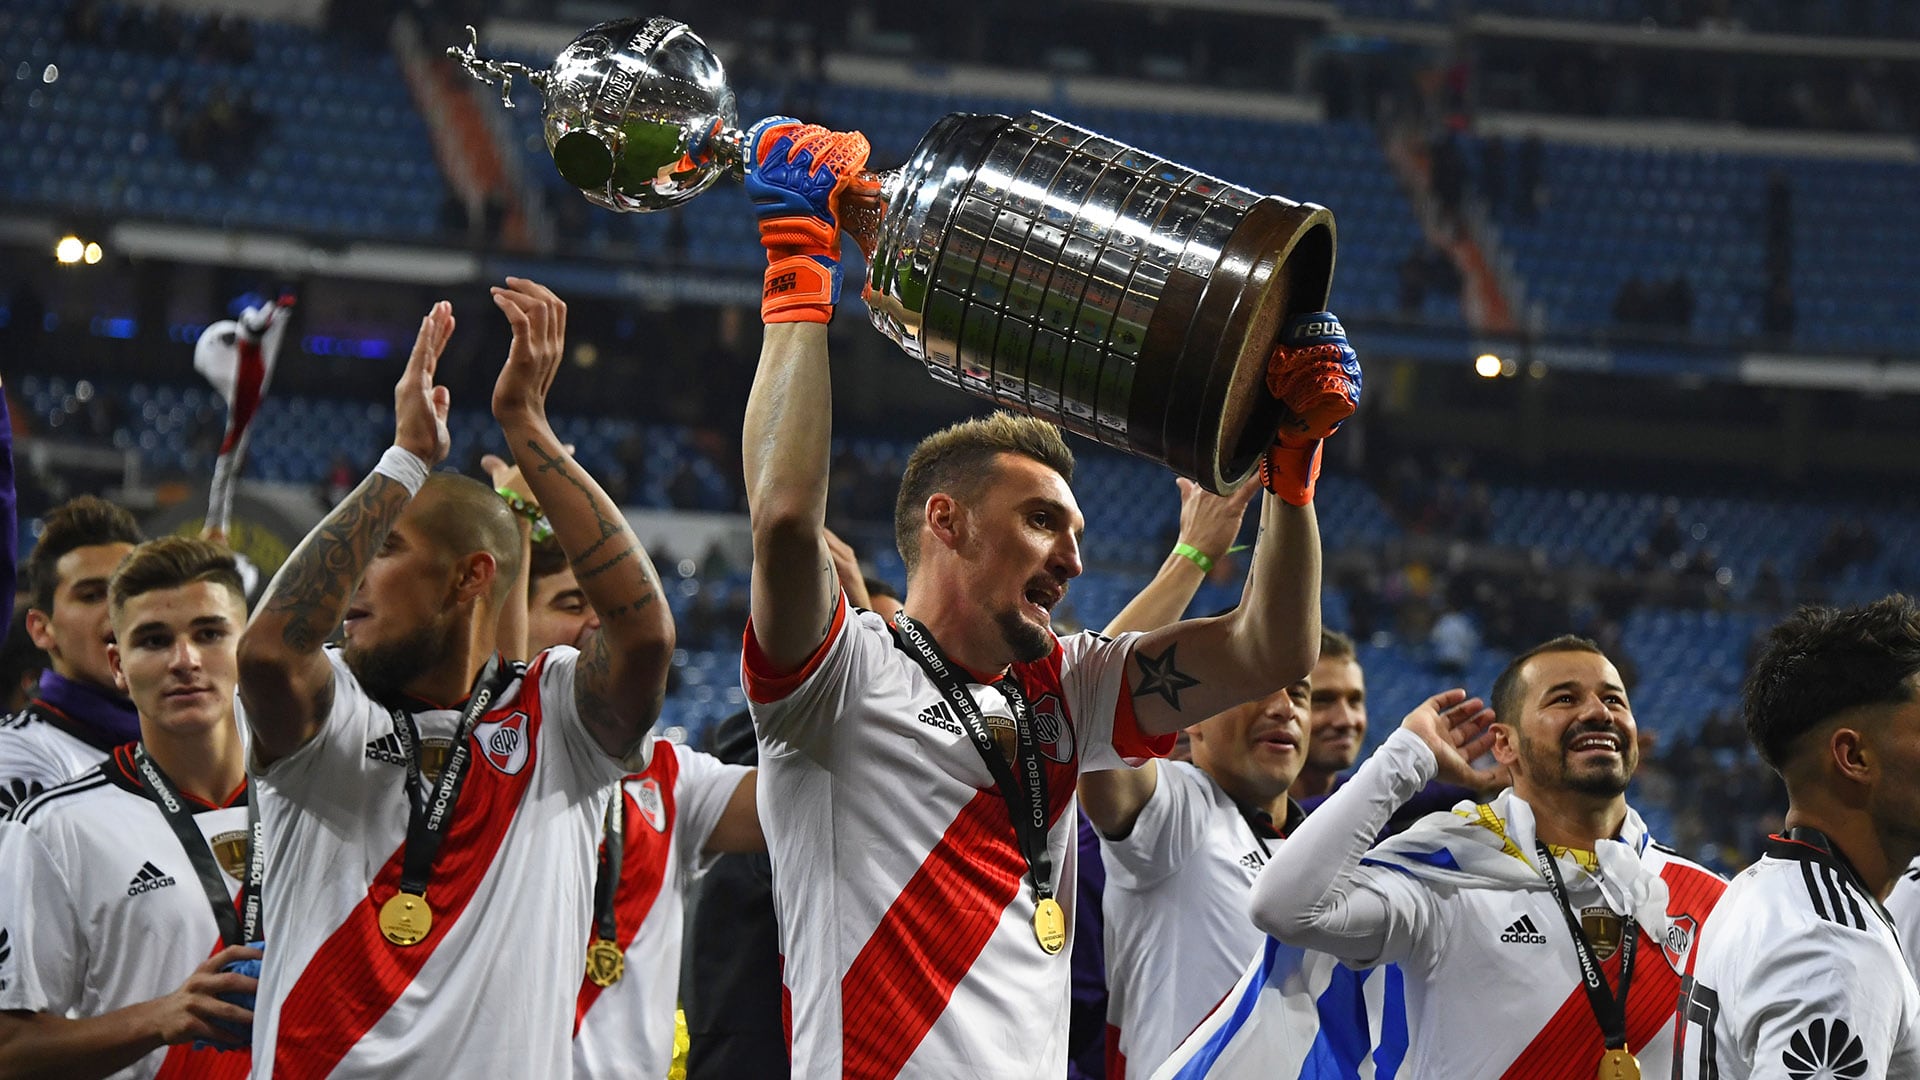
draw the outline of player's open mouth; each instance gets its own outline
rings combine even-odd
[[[1291,732],[1284,729],[1280,729],[1263,733],[1256,737],[1255,741],[1257,745],[1272,749],[1281,749],[1294,750],[1298,749],[1299,743],[1298,737]]]
[[[1062,590],[1049,589],[1038,587],[1029,587],[1024,594],[1025,601],[1037,610],[1042,617],[1050,618],[1052,610],[1064,594]]]
[[[1569,753],[1603,752],[1618,755],[1623,751],[1623,740],[1614,732],[1587,732],[1575,737],[1568,746]]]

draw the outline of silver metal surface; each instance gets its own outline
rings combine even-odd
[[[923,139],[899,179],[877,239],[868,296],[873,323],[944,382],[1054,421],[1101,441],[1130,450],[1129,427],[1139,410],[1133,392],[1138,364],[1171,360],[1145,356],[1146,331],[1175,271],[1207,280],[1234,229],[1262,196],[1036,112],[1022,119],[950,116]]]
[[[482,59],[476,55],[477,33],[466,47],[447,51],[478,79],[501,84],[504,104],[512,108],[510,82],[515,74],[528,78],[542,97],[545,141],[563,176],[595,204],[619,212],[651,211],[682,204],[742,165],[735,96],[718,59],[701,38],[677,20],[657,17],[615,20],[595,26],[563,48],[548,71],[538,72],[518,64]]]

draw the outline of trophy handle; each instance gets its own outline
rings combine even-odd
[[[550,76],[547,71],[537,70],[516,62],[482,58],[477,55],[478,43],[477,29],[469,23],[466,28],[470,41],[463,47],[447,47],[446,53],[449,58],[460,64],[467,73],[483,83],[500,85],[502,107],[510,109],[515,107],[512,97],[512,79],[517,75],[525,77],[544,98]]]

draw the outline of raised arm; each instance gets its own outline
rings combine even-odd
[[[1319,468],[1321,443],[1358,407],[1361,369],[1337,319],[1326,312],[1292,319],[1271,359],[1267,387],[1286,407],[1285,419],[1262,460],[1259,476],[1266,491],[1252,563],[1238,606],[1223,616],[1181,622],[1153,632],[1134,643],[1129,676],[1139,728],[1149,735],[1177,730],[1237,704],[1260,698],[1307,676],[1317,659],[1320,633],[1321,548],[1312,499]]]
[[[674,624],[654,567],[616,504],[567,451],[553,431],[546,415],[546,397],[564,354],[566,306],[550,290],[529,280],[509,277],[506,287],[493,287],[492,296],[513,327],[513,343],[493,393],[493,411],[535,500],[545,513],[581,587],[602,620],[584,644],[575,683],[575,703],[588,730],[605,753],[624,760],[645,738],[660,710],[675,642]]]
[[[1176,545],[1155,576],[1103,630],[1108,637],[1127,632],[1157,630],[1178,620],[1194,597],[1214,561],[1224,557],[1240,529],[1246,507],[1260,488],[1251,482],[1229,497],[1216,496],[1187,478],[1176,478],[1181,497],[1180,524]],[[1077,783],[1082,806],[1098,831],[1112,841],[1126,838],[1159,782],[1157,764],[1150,759],[1138,767],[1084,772]]]
[[[518,466],[492,454],[482,456],[481,465],[496,490],[505,499],[509,493],[515,498],[507,500],[513,509],[520,540],[519,572],[506,601],[501,607],[497,621],[497,649],[505,660],[523,662],[531,660],[528,586],[531,573],[533,519],[521,506],[532,508],[538,505],[526,483]],[[574,447],[566,445],[565,450],[571,455]]]
[[[351,593],[409,501],[449,450],[447,389],[432,384],[437,364],[455,325],[450,304],[441,300],[424,319],[406,367],[395,389],[396,425],[394,443],[375,468],[294,550],[273,580],[238,645],[239,689],[253,737],[252,755],[263,766],[292,753],[318,733],[333,703],[332,670],[321,649],[344,615]]]
[[[1241,528],[1246,508],[1261,487],[1250,482],[1230,496],[1216,496],[1188,478],[1176,477],[1181,499],[1177,541],[1155,576],[1107,625],[1103,632],[1109,638],[1128,631],[1155,631],[1180,619],[1214,564],[1224,558]]]
[[[1429,910],[1398,908],[1377,891],[1360,886],[1361,861],[1392,813],[1437,775],[1460,776],[1472,774],[1471,760],[1490,746],[1492,715],[1482,700],[1455,689],[1431,697],[1415,709],[1345,785],[1333,794],[1284,841],[1256,880],[1251,897],[1251,917],[1262,930],[1291,945],[1317,949],[1356,963],[1400,960],[1428,929]],[[1399,871],[1376,870],[1392,881]],[[1423,889],[1410,895],[1429,896]]]
[[[782,117],[758,123],[751,134],[747,191],[755,202],[768,261],[763,298],[764,342],[745,415],[743,449],[754,553],[750,598],[754,639],[767,661],[781,673],[800,669],[828,636],[837,602],[838,577],[823,534],[830,458],[831,388],[826,332],[839,291],[839,202],[866,162],[868,143],[858,133],[837,133]]]

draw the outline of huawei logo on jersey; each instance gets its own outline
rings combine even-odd
[[[484,758],[497,769],[507,775],[517,775],[527,762],[530,749],[529,718],[525,712],[517,711],[502,720],[480,723],[473,732]]]
[[[1063,764],[1070,763],[1074,758],[1075,745],[1071,726],[1068,722],[1060,699],[1051,692],[1042,695],[1031,704],[1033,735],[1041,753],[1050,760]]]
[[[663,796],[657,781],[651,778],[640,781],[636,802],[641,815],[656,832],[665,833],[667,825]]]

